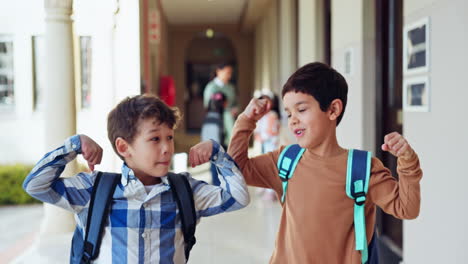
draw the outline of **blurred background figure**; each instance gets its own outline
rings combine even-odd
[[[205,88],[203,98],[205,108],[207,108],[210,100],[213,94],[219,92],[223,93],[226,97],[226,105],[224,109],[223,116],[223,120],[226,133],[223,144],[227,146],[229,142],[236,115],[237,116],[238,112],[236,91],[235,88],[230,82],[233,72],[233,66],[228,63],[222,63],[217,66],[213,75],[214,78],[209,82]]]
[[[269,100],[271,107],[269,112],[258,121],[256,129],[254,132],[255,140],[260,143],[261,147],[261,153],[264,154],[271,151],[276,150],[279,146],[280,138],[281,116],[279,108],[279,101],[278,96],[269,90],[263,90],[258,98],[261,99]],[[261,194],[264,200],[275,201],[277,197],[274,191],[270,189],[259,189],[259,194]]]
[[[226,133],[223,119],[223,115],[227,101],[226,97],[222,92],[217,92],[212,94],[210,99],[208,103],[208,107],[206,115],[202,125],[201,134],[201,140],[207,140],[212,139],[218,142],[222,145],[224,149],[228,149],[224,143],[225,135]],[[210,168],[212,176],[212,184],[219,186],[220,182],[218,176],[215,165],[211,163]]]

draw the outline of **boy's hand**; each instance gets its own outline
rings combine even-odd
[[[192,168],[201,164],[205,163],[209,161],[212,153],[213,144],[211,140],[207,140],[200,143],[199,143],[191,148],[189,154],[189,162]]]
[[[86,160],[91,171],[94,171],[94,165],[99,164],[100,164],[102,157],[103,151],[101,147],[94,141],[92,139],[85,135],[80,135],[81,147],[83,158]]]
[[[249,118],[255,121],[257,121],[263,117],[264,115],[270,111],[271,105],[270,101],[266,99],[259,99],[253,98],[245,109],[243,113]]]
[[[396,132],[391,132],[393,133],[387,134],[384,138],[384,144],[381,145],[382,150],[390,152],[393,156],[404,158],[408,158],[412,156],[413,150],[406,140],[403,136]]]

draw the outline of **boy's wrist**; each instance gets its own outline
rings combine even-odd
[[[217,159],[218,154],[222,148],[222,147],[219,143],[212,139],[210,139],[212,143],[212,152],[210,158],[211,161],[216,161]]]
[[[409,161],[413,159],[416,154],[414,150],[411,147],[405,154],[400,156],[399,159],[401,159],[405,161]]]
[[[67,152],[71,152],[73,151],[80,154],[81,152],[81,139],[79,134],[78,134],[68,138],[65,142],[65,145]]]
[[[246,120],[254,124],[256,124],[258,120],[257,120],[252,117],[250,117],[244,112],[242,113],[238,116],[238,119]]]

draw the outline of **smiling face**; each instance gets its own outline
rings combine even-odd
[[[336,120],[335,115],[328,110],[324,112],[321,110],[318,101],[312,96],[306,93],[290,91],[286,93],[283,98],[284,107],[288,117],[288,128],[296,138],[299,145],[303,148],[314,148],[319,146],[328,138],[335,136]]]
[[[174,130],[164,123],[160,123],[156,118],[148,118],[139,121],[137,134],[136,134],[132,143],[122,142],[121,144],[126,145],[124,150],[120,153],[124,158],[129,168],[130,168],[134,171],[135,175],[143,184],[148,185],[154,184],[160,182],[159,177],[165,176],[168,172],[172,156],[174,152]]]

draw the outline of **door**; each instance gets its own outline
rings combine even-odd
[[[403,13],[403,0],[390,0],[384,1],[376,0],[376,90],[376,107],[377,111],[376,116],[376,139],[377,137],[376,155],[392,172],[395,177],[398,177],[396,173],[396,158],[389,153],[381,150],[380,146],[384,136],[392,131],[396,131],[402,133],[402,48]],[[381,263],[387,264],[400,263],[402,256],[402,221],[384,213],[379,208],[377,218],[377,227],[382,239],[381,250]]]

